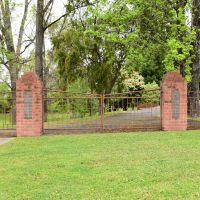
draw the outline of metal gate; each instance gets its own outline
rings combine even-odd
[[[188,108],[187,109],[188,113],[187,118],[188,126],[188,130],[200,130],[200,94],[194,91],[190,91],[189,89],[188,94],[187,103]]]
[[[44,116],[44,128],[46,133],[53,132],[63,133],[86,132],[127,131],[161,130],[160,113],[160,90],[150,90],[146,91],[133,91],[125,93],[103,94],[94,94],[72,93],[61,91],[45,91],[44,104],[45,109]]]
[[[16,95],[12,95],[17,92],[15,92],[15,91],[13,92],[0,92],[0,137],[5,136],[15,136],[16,134],[16,113],[15,109],[16,103],[15,98],[12,97]]]

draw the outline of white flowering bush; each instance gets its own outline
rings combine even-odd
[[[145,83],[144,84],[144,79],[138,72],[134,71],[129,75],[128,74],[124,75],[126,76],[123,83],[124,85],[125,90],[131,91],[135,90],[139,90],[144,89]]]

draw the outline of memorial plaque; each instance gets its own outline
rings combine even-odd
[[[179,90],[175,89],[172,89],[172,118],[175,119],[179,119],[180,113],[180,94]]]
[[[32,119],[32,92],[30,91],[24,91],[24,119]]]

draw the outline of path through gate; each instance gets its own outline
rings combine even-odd
[[[60,91],[46,91],[47,96],[44,99],[45,105],[44,128],[46,133],[58,131],[56,132],[88,132],[103,131],[101,132],[110,131],[127,131],[150,130],[161,130],[160,115],[160,90],[150,90],[148,91],[134,91],[125,93],[105,94],[93,94],[71,93]]]

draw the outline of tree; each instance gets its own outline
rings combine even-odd
[[[92,92],[103,93],[110,93],[115,84],[119,79],[121,71],[125,64],[127,53],[126,53],[129,46],[129,40],[133,40],[134,28],[134,23],[132,23],[132,16],[130,12],[129,6],[119,0],[117,3],[100,2],[91,6],[91,5],[86,8],[84,13],[82,12],[78,13],[79,18],[71,19],[71,23],[69,24],[67,29],[53,39],[53,41],[55,52],[55,57],[58,63],[62,85],[65,85],[69,83],[78,76],[87,77],[88,83]],[[114,13],[116,17],[113,17]]]
[[[131,1],[135,8],[138,9],[137,16],[137,25],[136,30],[138,30],[138,47],[132,45],[130,56],[130,62],[134,62],[137,63],[137,66],[144,78],[146,83],[150,82],[155,81],[159,83],[163,76],[167,71],[175,70],[179,69],[181,74],[189,81],[191,80],[190,65],[192,61],[192,57],[191,52],[193,48],[191,44],[194,38],[194,34],[192,29],[188,24],[188,18],[187,14],[189,8],[187,0],[165,1],[145,1],[141,0],[139,1]]]
[[[27,40],[26,43],[28,43],[24,46],[25,41],[24,37],[26,21],[27,20],[28,10],[31,0],[25,0],[24,5],[24,10],[20,25],[20,28],[18,34],[17,43],[15,46],[14,39],[14,35],[12,27],[12,22],[10,0],[0,0],[0,41],[1,39],[0,47],[1,51],[0,60],[1,65],[2,65],[8,70],[10,79],[10,86],[12,93],[13,104],[13,108],[15,107],[15,103],[16,93],[15,94],[16,86],[16,81],[18,78],[23,62],[24,62],[21,56],[32,43],[34,41],[30,40]],[[15,123],[15,112],[14,110],[13,117],[13,123]]]
[[[192,116],[199,116],[200,112],[199,99],[199,75],[200,71],[199,54],[200,46],[199,48],[200,34],[200,0],[193,0],[192,19],[192,27],[194,28],[195,32],[195,38],[193,44],[193,49],[194,55],[193,59],[191,72],[192,76],[192,80],[190,84],[189,85],[189,101],[188,105],[189,109],[189,114]]]
[[[63,14],[59,17],[58,18],[51,21],[52,9],[54,2],[54,0],[48,0],[45,5],[43,0],[37,0],[36,22],[36,37],[35,56],[35,70],[41,80],[45,79],[44,74],[44,70],[45,72],[44,65],[45,45],[44,41],[45,33],[48,29],[57,23],[66,18],[66,16],[70,15],[74,10],[80,7],[85,7],[83,6],[88,5],[91,3],[87,0],[78,0],[76,1],[72,0],[66,1],[68,2],[64,5],[66,8],[66,10],[64,14]]]
[[[41,78],[39,79],[43,80],[43,58],[44,38],[44,0],[38,0],[37,3],[36,21],[36,38],[35,55],[35,68],[37,75]],[[51,2],[50,0],[49,2]]]
[[[188,20],[187,18],[186,12],[188,5],[188,1],[186,0],[184,1],[176,1],[176,2],[173,6],[170,13],[171,15],[171,22],[169,36],[167,40],[167,53],[165,57],[164,63],[166,67],[167,71],[175,70],[178,69],[183,77],[189,82],[191,79],[191,74],[190,69],[192,61],[192,56],[191,52],[193,51],[193,47],[192,43],[194,39],[194,32],[192,28],[187,24]]]
[[[20,65],[21,63],[21,55],[25,50],[26,49],[22,50],[23,39],[25,28],[26,18],[27,20],[28,9],[30,4],[30,0],[25,0],[24,11],[20,26],[20,28],[19,32],[16,47],[14,43],[14,38],[12,26],[11,14],[10,1],[8,0],[0,0],[0,13],[1,11],[0,20],[0,28],[1,34],[0,32],[1,44],[1,53],[2,53],[0,57],[1,61],[1,64],[5,66],[8,70],[10,75],[11,87],[12,91],[15,91],[16,87],[16,81],[18,77],[20,69],[19,63]]]
[[[120,85],[121,80],[121,71],[125,69],[129,73],[134,70],[141,73],[146,83],[155,81],[158,85],[163,75],[168,71],[179,70],[180,72],[190,84],[190,89],[194,90],[197,95],[199,93],[199,8],[197,2],[193,0],[193,4],[190,8],[190,0],[160,1],[156,0],[148,1],[143,0],[115,1],[106,1],[99,1],[94,5],[87,6],[84,10],[77,11],[75,15],[70,17],[66,23],[68,27],[59,35],[53,38],[53,42],[55,49],[55,55],[60,74],[62,85],[70,84],[75,79],[81,76],[87,78],[92,92],[105,93],[111,92],[116,85]],[[198,101],[199,97],[198,95],[192,97],[195,101],[191,101],[192,109],[198,112],[194,115],[198,115],[199,105]],[[192,13],[192,23],[189,22],[190,14],[187,13]],[[118,58],[121,54],[121,59]]]

